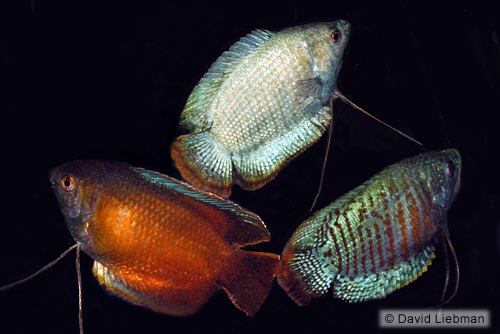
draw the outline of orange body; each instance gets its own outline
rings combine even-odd
[[[95,260],[93,271],[100,284],[110,291],[132,302],[162,313],[179,316],[194,314],[216,292],[221,288],[225,290],[235,305],[249,315],[254,315],[266,298],[271,287],[279,257],[274,254],[249,252],[238,249],[243,246],[269,240],[270,236],[259,217],[230,202],[207,193],[200,192],[187,185],[163,175],[123,164],[98,161],[76,161],[56,168],[50,175],[64,216],[73,236],[82,249]]]

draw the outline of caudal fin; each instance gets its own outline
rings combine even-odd
[[[287,246],[283,252],[278,271],[277,278],[279,284],[287,293],[289,297],[293,300],[300,306],[304,306],[309,304],[312,298],[316,298],[327,293],[328,290],[334,279],[334,273],[327,269],[322,260],[314,249],[302,250]]]
[[[266,299],[270,291],[274,277],[275,277],[279,261],[279,256],[275,254],[237,250],[229,266],[227,271],[222,279],[221,286],[236,307],[246,313],[249,317],[253,317],[257,312]]]
[[[230,195],[233,182],[232,177],[232,164],[230,156],[223,146],[218,143],[217,139],[208,132],[202,132],[178,137],[171,147],[171,155],[178,169],[184,178],[196,188],[211,192],[223,197],[227,197]]]

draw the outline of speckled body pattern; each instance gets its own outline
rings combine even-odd
[[[342,19],[334,22],[309,24],[285,29],[275,33],[263,30],[257,30],[243,38],[221,55],[193,90],[181,115],[180,125],[191,132],[187,135],[179,137],[172,145],[172,156],[183,177],[196,187],[227,197],[231,192],[232,184],[236,183],[245,189],[254,190],[271,181],[284,165],[319,139],[331,122],[332,112],[329,106],[342,63],[341,59],[350,33],[350,24]],[[338,41],[332,42],[332,31],[337,33]]]
[[[110,292],[130,302],[147,307],[155,311],[171,315],[182,316],[193,314],[219,289],[224,289],[236,306],[251,316],[257,312],[270,290],[279,259],[278,255],[243,251],[239,247],[270,240],[270,235],[259,217],[233,203],[195,189],[190,186],[161,174],[134,167],[128,164],[103,161],[74,161],[58,167],[51,171],[51,181],[62,212],[72,236],[83,251],[95,260],[93,272],[101,285]]]
[[[277,281],[298,305],[307,305],[312,299],[325,294],[333,283],[334,296],[350,302],[358,302],[381,298],[417,279],[427,268],[434,257],[434,245],[440,232],[448,234],[446,215],[458,192],[460,184],[460,156],[457,150],[447,150],[440,152],[425,153],[401,161],[388,167],[368,181],[317,212],[299,226],[284,248]]]

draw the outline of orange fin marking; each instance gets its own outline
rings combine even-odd
[[[232,163],[229,155],[224,148],[216,143],[217,139],[206,132],[197,134],[190,134],[177,138],[171,146],[171,155],[174,162],[181,175],[196,188],[213,193],[219,196],[226,198],[231,194],[231,188],[233,184],[232,175]]]

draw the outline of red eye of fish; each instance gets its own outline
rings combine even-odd
[[[341,39],[342,35],[340,31],[337,29],[335,30],[333,30],[330,34],[330,40],[334,43],[338,43]]]
[[[63,189],[63,190],[68,191],[70,191],[74,189],[75,185],[75,181],[73,176],[69,175],[67,175],[62,178],[60,182]]]

